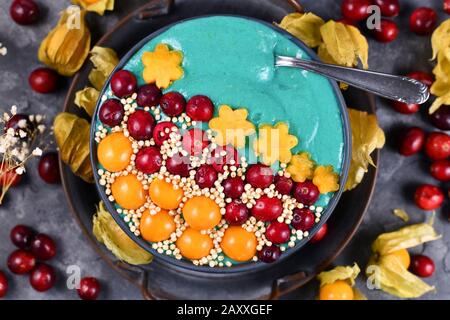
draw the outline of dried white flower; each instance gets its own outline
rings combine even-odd
[[[15,105],[14,104],[11,108],[10,112],[12,115],[16,115],[17,113],[17,106]]]
[[[20,166],[15,169],[16,174],[21,175],[25,173],[25,168],[22,166]]]
[[[32,151],[32,155],[38,157],[40,157],[43,153],[43,151],[38,147],[36,148]]]

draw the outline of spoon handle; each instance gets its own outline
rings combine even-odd
[[[283,56],[277,56],[275,65],[279,67],[295,67],[300,68],[320,74],[332,79],[346,83],[352,86],[392,100],[400,101],[409,104],[421,104],[427,101],[430,95],[428,87],[423,83],[417,80],[408,77],[400,76],[365,70],[344,67],[315,61]]]

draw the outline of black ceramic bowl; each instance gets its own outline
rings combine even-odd
[[[97,152],[97,144],[94,139],[96,126],[101,100],[99,99],[91,124],[90,149],[91,163],[93,168],[95,181],[98,192],[107,209],[118,224],[127,235],[143,248],[154,255],[155,258],[185,269],[209,273],[237,273],[251,270],[254,271],[263,269],[274,264],[267,264],[259,261],[243,263],[229,267],[222,267],[196,266],[192,262],[185,259],[178,260],[172,257],[159,253],[154,249],[149,242],[131,232],[126,224],[121,217],[117,214],[113,205],[108,199],[103,187],[99,183],[99,176],[97,172],[98,165]],[[344,142],[343,165],[340,177],[340,189],[333,196],[322,214],[320,222],[316,224],[310,231],[308,237],[297,242],[294,248],[287,249],[276,263],[278,263],[296,252],[307,243],[327,220],[330,216],[337,204],[342,193],[347,177],[349,168],[351,153],[351,134],[347,110],[345,102],[340,90],[336,82],[330,79],[329,80],[339,104],[344,133]],[[123,68],[130,58],[143,46],[152,39],[175,25],[191,19],[198,19],[206,16],[200,16],[198,17],[181,20],[156,31],[146,37],[137,44],[122,58],[117,66],[112,73]],[[235,17],[252,20],[267,26],[275,30],[291,40],[295,43],[303,50],[308,53],[313,60],[319,60],[316,54],[302,42],[285,31],[269,23],[254,18],[232,15]],[[109,85],[111,79],[111,75],[105,85],[100,95],[101,97],[105,93]]]

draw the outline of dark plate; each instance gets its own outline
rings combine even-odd
[[[337,207],[328,222],[329,230],[326,241],[305,246],[295,254],[276,264],[270,265],[265,269],[257,271],[251,269],[235,274],[214,274],[188,270],[159,259],[146,266],[136,267],[117,261],[103,246],[98,244],[92,234],[92,216],[99,199],[95,186],[86,184],[72,174],[67,166],[61,165],[61,173],[66,196],[73,213],[90,242],[103,259],[131,281],[139,285],[147,298],[176,298],[185,299],[208,298],[240,299],[263,298],[276,298],[301,286],[330,264],[335,257],[339,254],[351,238],[359,225],[372,195],[377,172],[372,167],[361,184],[355,191],[344,193]],[[268,22],[279,21],[284,15],[292,10],[289,4],[292,1],[247,0],[245,7],[240,0],[221,1],[211,0],[207,1],[195,0],[176,1],[175,6],[168,0],[155,0],[139,9],[122,20],[99,41],[98,45],[110,47],[116,50],[121,57],[137,43],[153,31],[179,20],[195,16],[211,14],[234,14],[254,17]],[[86,64],[79,74],[75,77],[67,95],[64,110],[85,117],[82,111],[73,104],[75,92],[83,88],[88,83],[87,76],[91,67]],[[350,105],[367,106],[367,111],[374,112],[374,98],[355,90],[348,90],[345,95]],[[377,152],[374,161],[378,160]]]

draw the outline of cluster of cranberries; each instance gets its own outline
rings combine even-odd
[[[36,291],[43,292],[48,290],[54,286],[56,279],[56,274],[54,268],[45,262],[53,258],[56,254],[56,246],[52,238],[45,234],[36,234],[31,228],[22,225],[18,225],[11,230],[10,237],[12,242],[18,249],[11,253],[7,260],[7,266],[12,273],[17,275],[30,274],[29,280],[31,285]]]
[[[10,235],[11,242],[18,248],[10,254],[7,260],[8,269],[14,274],[19,275],[29,274],[29,280],[31,285],[36,291],[41,292],[47,291],[55,285],[56,279],[56,273],[53,267],[46,262],[55,257],[56,253],[56,246],[54,241],[50,236],[41,233],[37,234],[32,228],[22,225],[17,225],[11,230]],[[95,300],[98,296],[100,292],[100,285],[97,279],[90,277],[81,279],[78,293],[80,297],[85,300]],[[6,295],[8,288],[8,281],[4,273],[0,270],[0,298]]]
[[[340,21],[354,25],[358,22],[364,21],[374,12],[370,10],[370,6],[374,5],[378,6],[383,17],[380,22],[380,26],[372,31],[375,39],[381,42],[390,42],[395,40],[399,33],[399,29],[395,21],[388,19],[398,16],[400,9],[400,5],[399,0],[343,0],[341,4],[341,10],[344,18]],[[419,35],[429,35],[435,28],[437,20],[437,13],[432,8],[426,7],[421,7],[415,9],[410,16],[409,25],[411,31]],[[448,12],[449,0],[444,0],[444,10]]]

